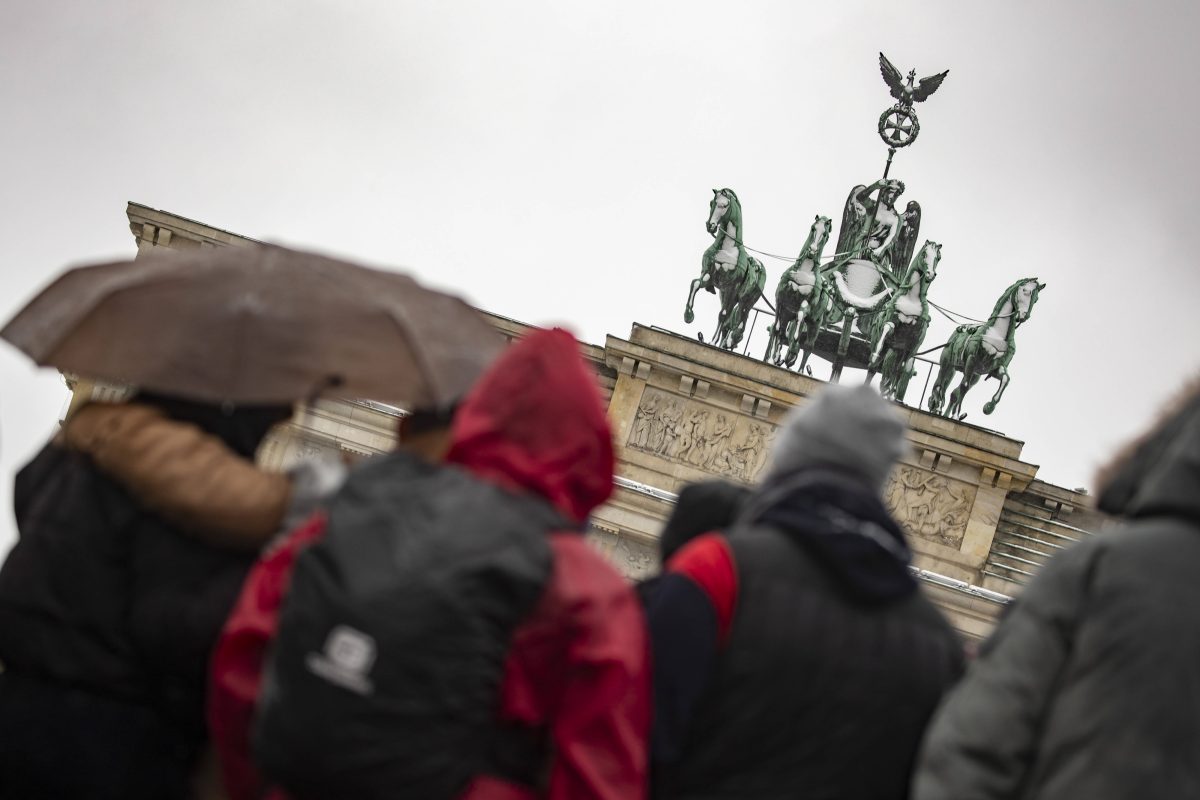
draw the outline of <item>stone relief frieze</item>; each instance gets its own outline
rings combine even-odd
[[[765,461],[774,432],[774,426],[764,421],[756,421],[731,411],[648,387],[644,391],[631,428],[627,446],[669,461],[745,483],[751,483],[756,479]]]
[[[909,536],[917,536],[956,549],[960,548],[975,499],[976,488],[949,478],[901,464],[893,472],[885,491],[885,503],[895,518]]]
[[[588,542],[599,552],[627,579],[635,581],[642,580],[657,572],[659,568],[657,549],[652,545],[640,540],[635,540],[626,533],[614,532],[603,526],[593,524],[587,535]]]
[[[634,581],[639,581],[649,577],[658,570],[658,558],[655,549],[651,546],[641,542],[634,541],[628,537],[622,536],[617,540],[613,553],[609,556],[623,576]]]

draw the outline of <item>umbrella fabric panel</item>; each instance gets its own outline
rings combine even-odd
[[[447,404],[460,397],[502,347],[502,340],[475,310],[458,298],[424,288],[408,276],[361,267],[321,256],[270,245],[155,257],[73,270],[45,289],[0,334],[40,363],[97,378],[218,402],[260,403],[291,402],[335,382],[337,394],[375,399],[411,407]]]

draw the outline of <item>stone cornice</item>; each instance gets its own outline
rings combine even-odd
[[[252,238],[233,233],[171,213],[158,210],[130,201],[127,205],[126,212],[131,231],[137,241],[154,245],[169,246],[172,239],[179,237],[203,246],[220,246],[254,244],[260,242]],[[169,237],[161,237],[158,231],[170,231]]]
[[[665,383],[674,384],[676,375],[736,394],[764,399],[781,408],[797,405],[824,386],[825,382],[689,339],[667,331],[634,324],[629,341],[611,335],[605,340],[605,358],[609,367],[635,378],[648,379],[652,370],[672,375]],[[1024,489],[1036,475],[1038,466],[1019,460],[1023,442],[983,428],[947,419],[901,404],[894,404],[905,416],[909,426],[909,439],[917,450],[915,463],[930,469],[944,472],[954,462],[982,469],[983,482],[1002,488]]]

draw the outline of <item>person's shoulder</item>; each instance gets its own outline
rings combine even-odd
[[[668,572],[685,574],[690,576],[697,572],[706,572],[715,564],[732,563],[733,556],[728,540],[725,535],[717,531],[713,531],[695,538],[680,549],[668,562],[665,568]]]
[[[736,561],[728,539],[724,534],[713,532],[698,537],[687,544],[669,560],[664,569],[668,577],[679,576],[688,580],[702,591],[711,604],[716,615],[720,638],[724,640],[729,633],[739,594],[739,582]]]
[[[1165,515],[1129,519],[1091,536],[1085,541],[1094,542],[1116,553],[1179,548],[1181,542],[1189,543],[1196,542],[1200,547],[1200,521]]]
[[[92,516],[95,524],[123,525],[141,512],[125,487],[102,471],[87,454],[71,449],[57,437],[49,442],[15,474],[13,500],[18,521],[30,516],[50,517],[62,519],[80,511]]]

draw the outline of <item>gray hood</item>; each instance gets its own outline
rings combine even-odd
[[[1200,520],[1200,381],[1196,381],[1178,404],[1155,427],[1125,450],[1101,474],[1097,505],[1100,511],[1119,516],[1132,517],[1168,515]]]

